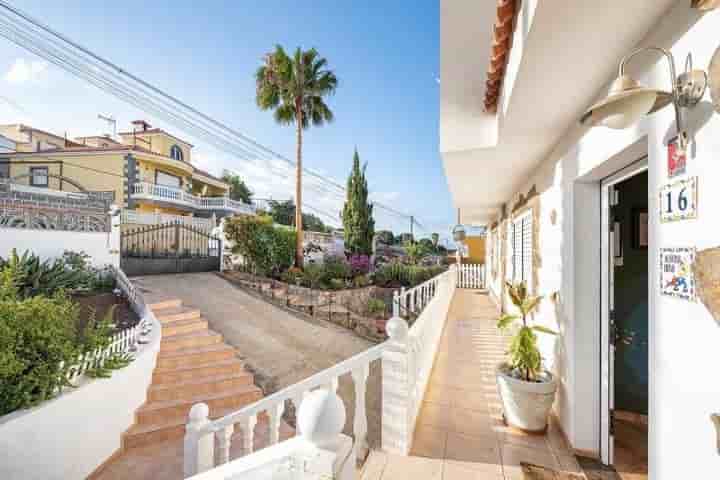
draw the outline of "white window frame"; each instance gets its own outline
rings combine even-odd
[[[532,208],[519,215],[514,217],[508,223],[508,272],[506,272],[506,278],[513,283],[524,281],[530,292],[532,288],[533,256],[534,246],[533,215]]]
[[[176,144],[171,147],[170,152],[170,157],[174,159],[174,160],[183,161],[184,157],[182,149]]]
[[[49,167],[43,166],[39,166],[37,167],[31,167],[29,172],[30,176],[29,182],[30,186],[41,188],[49,188]],[[44,178],[45,179],[44,183],[36,183],[36,178]],[[44,175],[41,173],[36,173],[36,172],[44,170]]]

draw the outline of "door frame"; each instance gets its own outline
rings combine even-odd
[[[610,343],[610,306],[613,301],[613,281],[614,257],[613,246],[610,240],[610,224],[611,192],[614,186],[623,181],[649,171],[648,156],[646,155],[622,169],[605,178],[601,182],[601,267],[600,310],[601,314],[600,351],[601,355],[600,368],[600,450],[602,462],[607,465],[612,465],[614,460],[614,438],[611,432],[611,411],[614,407],[614,347]],[[650,274],[647,281],[650,282]],[[648,275],[650,273],[648,264]]]

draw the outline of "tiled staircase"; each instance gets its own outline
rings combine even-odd
[[[171,300],[149,305],[162,327],[162,340],[151,384],[147,393],[146,401],[135,413],[135,424],[125,432],[122,442],[125,450],[135,447],[142,447],[172,439],[183,437],[190,409],[195,403],[204,402],[210,407],[210,418],[217,418],[262,398],[262,392],[253,382],[254,376],[245,369],[243,363],[236,358],[234,349],[223,342],[222,335],[208,329],[208,322],[203,319],[199,310],[183,306],[181,300]]]

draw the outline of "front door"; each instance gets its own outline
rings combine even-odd
[[[602,358],[601,387],[601,454],[604,464],[615,465],[619,459],[626,460],[630,443],[647,445],[648,385],[648,293],[649,289],[648,264],[649,231],[648,226],[648,177],[646,160],[644,159],[602,181],[603,238],[602,247],[602,289],[601,354]],[[627,427],[638,424],[640,429],[630,431]],[[643,421],[645,434],[643,439]]]

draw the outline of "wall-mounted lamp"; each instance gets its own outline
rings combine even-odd
[[[688,135],[683,125],[680,107],[694,107],[702,98],[709,82],[705,71],[692,69],[692,57],[688,54],[684,73],[677,77],[674,57],[669,51],[658,47],[647,47],[635,50],[620,61],[618,78],[612,83],[608,96],[589,108],[581,118],[581,124],[593,126],[601,125],[616,129],[627,128],[639,121],[644,116],[653,113],[672,103],[674,107],[680,149],[684,151],[688,142]],[[645,87],[625,73],[625,66],[634,56],[647,51],[656,51],[662,53],[668,61],[671,78],[671,92]]]
[[[452,229],[453,238],[456,243],[462,242],[466,237],[466,233],[465,228],[460,222],[460,210],[458,207],[457,218],[457,225]]]

